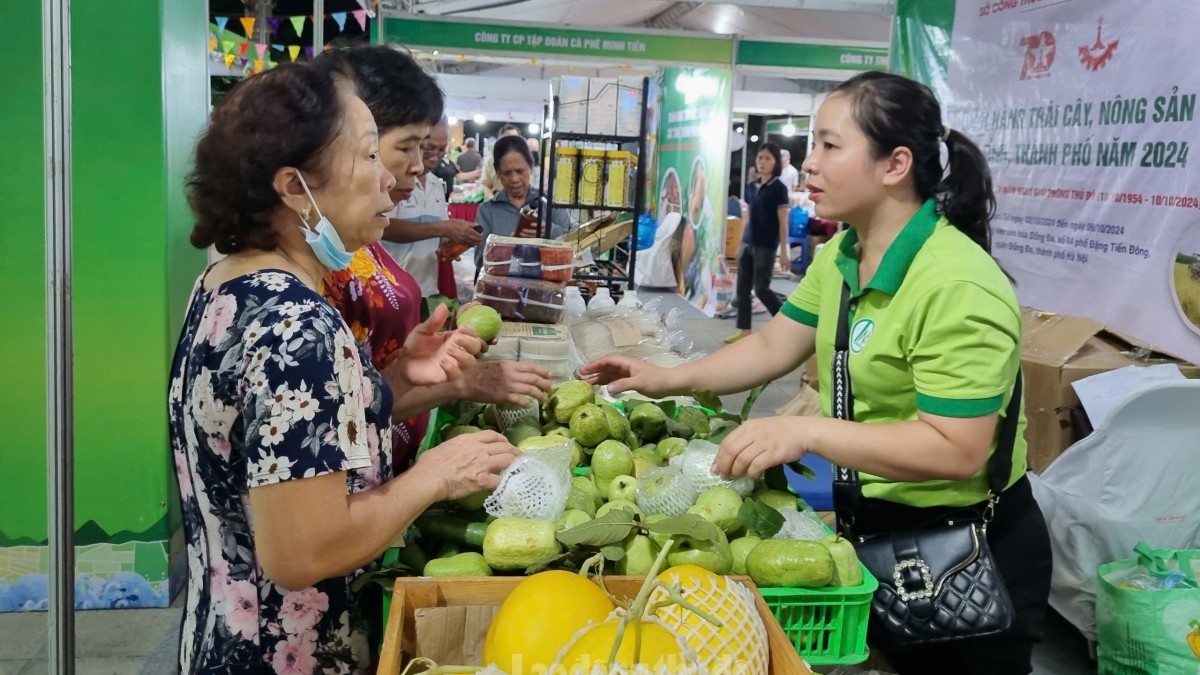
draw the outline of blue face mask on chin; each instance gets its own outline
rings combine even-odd
[[[315,227],[310,228],[307,222],[302,219],[301,229],[307,243],[322,265],[333,271],[340,271],[348,268],[354,255],[347,251],[339,235],[329,219],[323,216],[316,204],[302,175],[298,172],[301,184],[317,213],[319,220]]]

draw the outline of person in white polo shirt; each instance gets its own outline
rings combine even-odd
[[[471,246],[480,242],[480,236],[474,223],[449,218],[444,181],[433,173],[450,142],[448,121],[444,118],[431,128],[429,136],[422,145],[423,174],[418,178],[411,194],[397,205],[391,214],[392,224],[385,233],[383,244],[401,266],[417,280],[424,298],[438,294],[438,249],[442,239]]]
[[[789,193],[796,191],[800,181],[799,171],[791,164],[791,155],[790,151],[786,149],[781,149],[781,156],[783,165],[779,180],[786,186]]]

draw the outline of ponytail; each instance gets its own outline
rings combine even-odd
[[[876,157],[885,157],[901,146],[908,148],[913,156],[912,177],[917,198],[922,201],[936,198],[940,214],[990,254],[991,250],[990,221],[996,206],[990,169],[980,148],[965,135],[943,126],[940,106],[931,89],[920,83],[899,75],[873,71],[859,74],[836,87],[832,94],[847,96],[856,123],[871,142]],[[944,142],[947,149],[946,167],[942,165],[940,146]]]
[[[985,157],[978,146],[965,135],[952,129],[947,129],[943,136],[948,153],[946,173],[938,187],[939,212],[951,223],[988,252],[992,253],[990,223],[995,211],[996,204],[991,173]]]

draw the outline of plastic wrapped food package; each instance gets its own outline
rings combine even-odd
[[[588,311],[586,315],[572,323],[570,332],[581,361],[588,362],[614,354],[647,360],[652,363],[666,367],[680,365],[686,361],[683,357],[687,350],[673,349],[673,343],[680,341],[664,323],[663,318],[648,305],[643,308],[617,307]]]
[[[518,360],[519,355],[520,343],[519,338],[502,336],[497,339],[495,343],[489,346],[487,351],[478,356],[478,361],[491,361]]]
[[[482,273],[499,277],[513,277],[562,282],[569,281],[573,277],[575,255],[573,245],[553,240],[509,237],[499,237],[492,235],[485,244]]]
[[[531,363],[547,370],[553,382],[557,383],[572,379],[579,364],[569,339],[522,338],[519,343],[520,361]]]
[[[483,275],[476,284],[474,300],[496,309],[505,320],[539,323],[557,323],[562,319],[564,312],[564,292],[562,283],[539,280]]]

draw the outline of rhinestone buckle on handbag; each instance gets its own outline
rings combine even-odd
[[[903,560],[897,563],[894,568],[894,575],[895,587],[901,600],[905,602],[924,599],[932,597],[934,587],[931,576],[931,570],[924,560],[917,558]],[[908,592],[903,579],[903,572],[910,568],[918,570],[922,576],[923,588],[914,592]]]

